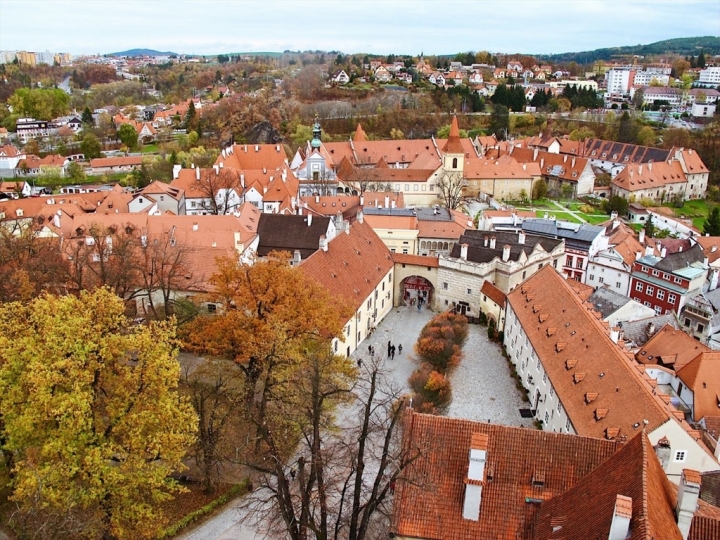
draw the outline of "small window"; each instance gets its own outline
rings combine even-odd
[[[217,307],[216,304],[210,303],[208,304],[207,305],[207,309],[209,313],[214,313],[217,311]]]
[[[620,282],[616,282],[616,288],[619,288],[617,289],[621,288],[621,284]]]
[[[636,285],[636,291],[642,292],[643,290],[643,283],[641,282],[637,282]]]
[[[702,333],[704,330],[704,325],[702,324],[698,324],[697,327],[697,331]]]
[[[654,291],[655,291],[653,286],[648,285],[646,288],[646,294],[650,295],[651,297],[654,293]]]
[[[686,451],[679,450],[675,452],[674,459],[675,462],[685,462],[686,458]]]
[[[682,283],[682,279],[678,277],[675,277],[674,280],[674,282],[679,284]]]
[[[660,300],[664,300],[665,295],[665,291],[661,289],[658,289],[656,295],[656,297]]]
[[[442,287],[445,290],[449,289],[448,288],[448,284],[447,282],[443,282]]]
[[[669,303],[674,305],[674,304],[676,301],[676,295],[674,294],[669,294],[668,297],[668,301]]]
[[[467,290],[467,294],[470,295],[472,294],[472,289],[468,288]]]
[[[602,283],[600,284],[604,283],[604,277],[600,277],[598,281],[600,282],[598,283]]]

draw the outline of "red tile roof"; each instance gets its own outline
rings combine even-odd
[[[720,352],[711,351],[701,353],[694,359],[676,371],[677,375],[693,393],[693,412],[694,418],[697,422],[704,417],[717,415],[720,408]]]
[[[605,437],[608,429],[618,429],[620,436],[633,436],[646,419],[649,424],[646,428],[651,432],[669,419],[669,413],[650,390],[624,351],[610,339],[607,325],[599,320],[599,316],[557,271],[547,265],[509,294],[508,301],[528,337],[577,433],[584,436]],[[584,396],[588,392],[598,392],[598,398],[588,407]],[[535,304],[541,306],[542,322],[533,308]],[[577,360],[573,368],[567,369],[566,360]],[[576,383],[575,374],[585,374],[583,381]],[[606,414],[598,416],[595,410],[607,410]],[[511,326],[505,335],[513,331]]]
[[[641,432],[624,445],[611,457],[565,493],[541,504],[534,536],[538,540],[563,538],[570,539],[608,538],[618,494],[631,498],[630,540],[649,540],[653,538],[668,540],[681,540],[682,536],[676,524],[674,512],[676,497],[673,487],[665,474],[650,442],[645,433]]]
[[[615,186],[631,192],[633,191],[658,188],[662,188],[667,185],[686,182],[686,177],[679,162],[674,160],[670,163],[662,161],[654,163],[640,164],[629,164],[612,179],[611,183]]]
[[[672,326],[667,324],[650,338],[646,343],[635,355],[635,359],[642,364],[659,364],[674,370],[678,371],[684,367],[701,353],[710,351],[710,349],[684,332],[676,329]]]
[[[221,154],[217,159],[215,163],[217,165],[223,164],[224,168],[240,169],[245,170],[261,170],[264,168],[268,170],[276,170],[288,165],[287,158],[283,146],[278,144],[260,144],[256,145],[250,144],[236,144],[231,147],[229,153],[226,149],[225,157]]]
[[[523,538],[527,527],[531,525],[539,502],[564,493],[615,453],[619,446],[617,442],[476,422],[468,420],[409,413],[405,420],[405,444],[407,448],[418,448],[422,453],[397,484],[391,529],[396,535],[411,538],[452,540],[489,539],[513,540]],[[487,434],[487,452],[479,521],[462,519],[464,492],[469,463],[469,452],[473,435]]]
[[[126,166],[138,166],[142,165],[144,157],[142,156],[123,156],[121,157],[99,158],[89,160],[91,168],[113,167]]]
[[[329,242],[327,251],[320,249],[301,263],[300,269],[327,289],[332,295],[345,301],[355,312],[394,266],[391,253],[364,218],[362,222],[356,221],[350,225],[349,233],[342,232]]]
[[[456,115],[453,117],[447,141],[443,148],[443,153],[460,154],[464,154],[465,151],[461,143],[458,123]]]
[[[506,295],[498,288],[488,281],[484,281],[480,292],[485,295],[496,304],[503,308],[505,307]]]
[[[391,253],[394,263],[407,264],[437,268],[439,267],[439,259],[436,257],[423,256],[398,253]]]

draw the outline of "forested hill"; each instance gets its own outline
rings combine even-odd
[[[156,50],[150,49],[132,49],[120,52],[110,53],[106,56],[125,56],[129,57],[142,56],[166,56],[177,55],[177,53],[171,52],[161,52]]]
[[[592,51],[572,52],[549,55],[533,55],[536,59],[541,59],[550,63],[560,63],[573,61],[580,64],[589,64],[599,60],[611,60],[614,56],[631,55],[661,55],[670,53],[682,55],[697,55],[702,50],[707,55],[720,54],[720,37],[714,36],[678,38],[661,41],[645,45],[639,45],[597,49]]]

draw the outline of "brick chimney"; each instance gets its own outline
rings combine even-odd
[[[689,469],[683,469],[678,488],[678,495],[676,507],[677,524],[679,528],[684,540],[688,539],[689,533],[694,514],[697,509],[701,480],[700,472]]]
[[[460,246],[461,249],[460,254],[460,258],[463,260],[467,260],[468,248],[468,244],[464,243]]]
[[[611,524],[609,533],[608,540],[626,540],[629,536],[630,523],[632,516],[632,498],[618,494],[617,496]]]
[[[509,260],[511,248],[510,245],[505,245],[503,246],[502,259],[505,263]]]
[[[644,243],[645,239],[645,230],[644,228],[639,230],[639,241],[642,245]]]
[[[358,210],[356,215],[357,223],[358,221],[361,225],[363,223],[364,219],[362,210]]]
[[[292,266],[298,266],[302,260],[300,251],[299,250],[295,250],[293,256],[292,262]]]
[[[496,245],[496,237],[492,236],[494,237],[490,237],[490,249],[495,249]]]
[[[521,244],[525,244],[525,233],[521,231],[518,234],[518,243]]]
[[[321,235],[319,239],[319,247],[322,251],[327,252],[328,250],[328,243],[327,239],[325,235]]]
[[[312,223],[312,214],[308,213],[307,218],[307,223],[308,227],[311,227]]]
[[[475,521],[479,520],[482,491],[485,475],[485,465],[487,456],[488,440],[488,435],[483,433],[474,433],[471,438],[469,457],[468,475],[465,481],[465,493],[463,507],[463,518]]]
[[[390,206],[390,197],[387,195],[386,194],[384,201],[384,208],[389,208]]]

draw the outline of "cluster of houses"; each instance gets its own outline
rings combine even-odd
[[[569,223],[503,208],[483,210],[475,224],[469,216],[441,205],[444,186],[457,182],[470,195],[494,202],[527,194],[541,178],[557,189],[569,184],[575,194],[591,194],[596,169],[613,174],[612,193],[662,198],[658,191],[681,193],[683,198],[703,197],[708,173],[697,153],[687,149],[660,150],[595,140],[580,143],[542,136],[501,144],[493,138],[462,138],[454,118],[447,139],[370,141],[360,125],[349,141],[323,143],[317,121],[312,139],[289,160],[281,146],[234,144],[223,149],[213,167],[175,168],[171,183],[154,182],[138,192],[111,185],[54,195],[0,200],[0,222],[11,234],[29,228],[44,240],[59,243],[67,257],[76,257],[79,249],[103,245],[106,254],[121,247],[115,235],[139,234],[141,246],[183,250],[183,266],[170,285],[172,298],[198,298],[207,290],[219,256],[249,262],[260,260],[276,251],[287,252],[292,265],[328,289],[331,295],[355,311],[344,323],[343,338],[331,342],[337,353],[351,355],[392,309],[422,296],[434,311],[455,310],[475,322],[483,312],[502,333],[507,354],[529,396],[531,413],[543,427],[543,432],[407,413],[407,444],[435,443],[396,486],[393,534],[403,538],[465,538],[475,536],[542,538],[586,538],[584,531],[617,531],[609,538],[628,538],[645,527],[669,538],[717,538],[719,510],[706,498],[720,465],[720,378],[718,370],[720,340],[720,238],[706,237],[656,211],[632,206],[632,219],[638,222],[652,218],[658,227],[672,227],[678,238],[649,239],[614,216],[601,226]],[[160,287],[143,287],[128,294],[140,316],[163,298]],[[591,511],[585,508],[588,489],[597,495]],[[20,157],[3,147],[0,160]],[[105,255],[96,253],[87,264],[99,263]]]

